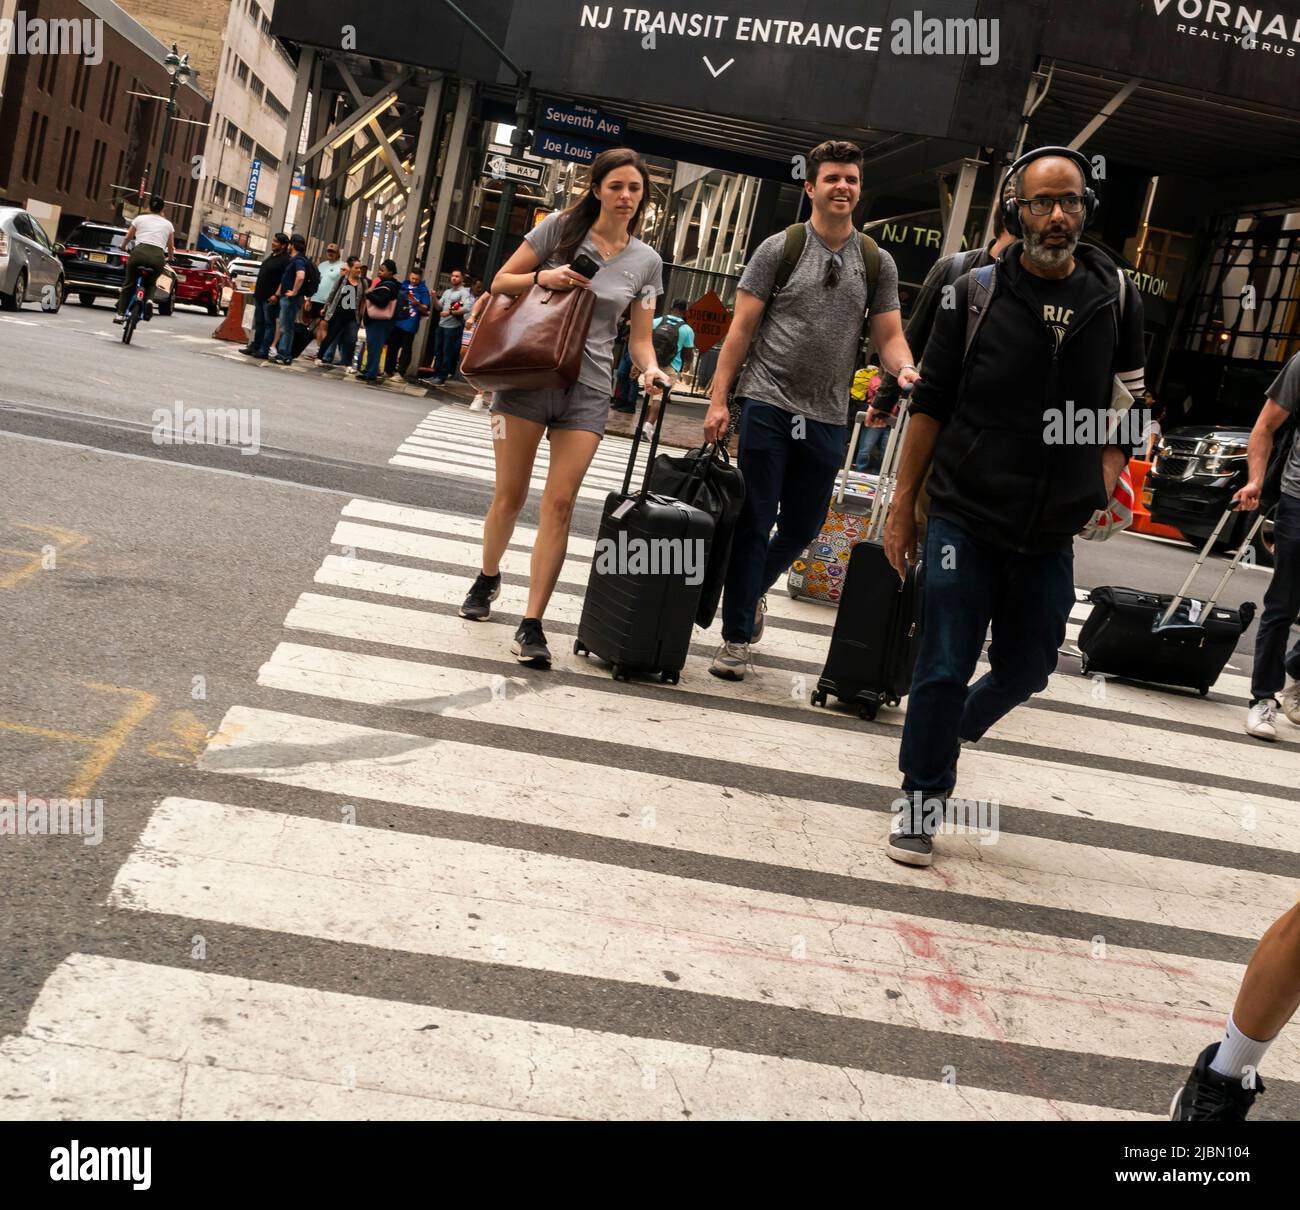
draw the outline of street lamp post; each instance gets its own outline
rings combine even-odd
[[[516,118],[511,141],[511,153],[517,158],[522,157],[526,149],[533,106],[533,95],[530,82],[530,73],[522,69],[511,60],[502,48],[457,5],[450,0],[444,0],[446,7],[495,52],[504,64],[514,73],[517,91],[516,104]],[[515,179],[507,176],[502,182],[496,221],[484,271],[484,281],[489,285],[503,258],[517,187]]]
[[[180,55],[174,42],[171,50],[162,62],[171,79],[162,129],[162,137],[154,170],[152,192],[156,196],[160,194],[163,161],[171,122],[176,109],[176,97],[179,89],[191,76],[199,73],[189,65],[188,54]]]

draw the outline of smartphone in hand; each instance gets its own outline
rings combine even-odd
[[[600,267],[587,253],[582,253],[571,262],[571,268],[577,273],[590,280],[599,272]]]

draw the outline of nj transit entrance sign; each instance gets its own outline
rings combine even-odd
[[[538,87],[617,100],[642,101],[809,128],[872,127],[940,137],[967,137],[977,130],[982,140],[1013,131],[1031,64],[1023,14],[1034,5],[1021,0],[1018,17],[1007,0],[822,0],[814,4],[785,0],[710,0],[707,10],[652,8],[571,0],[549,0],[544,4],[515,5],[506,50],[531,68]]]

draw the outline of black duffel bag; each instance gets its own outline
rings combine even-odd
[[[673,498],[709,513],[715,520],[714,536],[710,545],[696,618],[697,625],[707,628],[712,624],[722,595],[735,525],[743,504],[745,493],[743,478],[739,469],[731,464],[725,446],[708,444],[679,456],[661,454],[655,459],[651,479],[651,492]]]

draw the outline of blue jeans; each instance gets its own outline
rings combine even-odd
[[[1300,500],[1283,492],[1274,515],[1275,550],[1273,575],[1265,595],[1255,643],[1251,693],[1251,699],[1276,698],[1284,683],[1284,674],[1300,680],[1300,640],[1286,651],[1291,628],[1300,612]]]
[[[277,304],[264,300],[254,300],[252,304],[253,322],[253,335],[248,349],[260,356],[265,356],[269,354],[279,308]]]
[[[617,369],[615,393],[619,406],[631,409],[636,409],[639,394],[639,390],[634,373],[630,352],[625,351],[622,356]]]
[[[434,378],[446,380],[454,378],[458,370],[460,360],[463,325],[458,324],[454,328],[438,327],[435,331],[435,361]]]
[[[941,797],[953,791],[961,740],[978,740],[998,720],[1046,686],[1056,665],[1074,595],[1072,548],[1044,554],[1022,554],[983,544],[951,521],[933,516],[928,523],[923,563],[922,620],[918,653],[905,719],[899,757],[904,792]],[[970,685],[990,622],[989,672]]]
[[[295,323],[302,310],[302,298],[296,295],[292,297],[281,297],[279,304],[279,313],[280,333],[277,348],[277,354],[280,358],[288,360],[293,358],[293,343]]]
[[[883,452],[891,430],[889,425],[881,427],[863,427],[853,464],[854,471],[868,472],[879,466],[883,458]]]
[[[378,376],[382,354],[395,321],[391,319],[377,319],[371,318],[366,320],[366,361],[359,377],[374,381]]]
[[[744,504],[735,528],[722,605],[722,637],[727,642],[750,642],[758,601],[790,566],[796,555],[818,535],[826,517],[837,473],[842,463],[848,436],[847,427],[791,414],[767,403],[745,399],[740,420],[738,462],[746,487]]]

